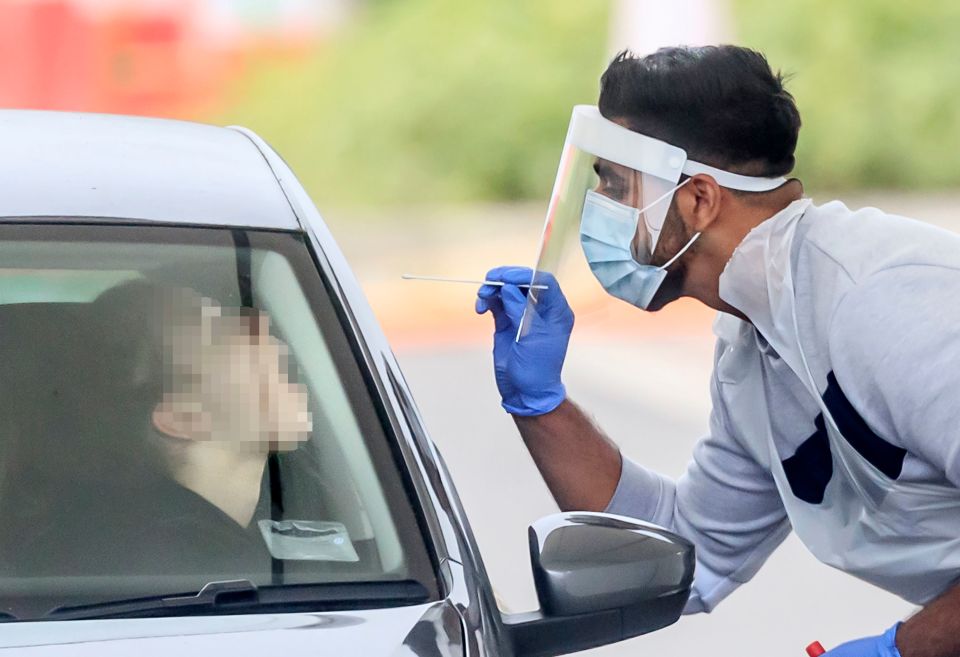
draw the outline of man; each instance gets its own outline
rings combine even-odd
[[[170,494],[181,501],[167,506],[180,509],[172,518],[161,518],[171,537],[182,534],[204,537],[202,543],[213,564],[245,552],[255,556],[251,564],[266,556],[259,533],[250,524],[259,501],[269,453],[291,451],[307,440],[312,427],[305,386],[289,381],[285,355],[286,347],[269,333],[269,316],[257,310],[225,308],[187,288],[157,286],[135,281],[109,291],[96,301],[108,326],[104,331],[115,359],[127,364],[128,375],[119,378],[141,402],[132,416],[145,419],[146,449],[158,455],[162,471],[179,485]],[[196,527],[183,532],[183,524]]]
[[[604,511],[646,519],[684,535],[697,545],[697,572],[687,612],[709,611],[736,587],[750,579],[792,528],[818,559],[925,607],[879,636],[852,641],[827,653],[833,657],[944,657],[960,655],[960,443],[955,419],[960,405],[960,236],[872,209],[854,212],[837,202],[818,207],[805,198],[799,180],[782,178],[792,170],[800,119],[795,104],[762,55],[741,47],[668,48],[643,58],[622,52],[603,75],[598,108],[575,107],[548,216],[548,233],[561,234],[566,224],[578,222],[582,249],[595,276],[610,294],[653,312],[686,295],[718,310],[709,435],[698,444],[687,472],[676,483],[621,456],[617,448],[566,395],[560,374],[574,317],[553,277],[539,271],[536,276],[547,288],[528,301],[521,286],[532,281],[530,269],[503,267],[486,276],[504,287],[481,286],[476,308],[495,316],[495,375],[503,401],[561,509]]]
[[[167,383],[151,413],[151,431],[173,478],[185,488],[210,501],[238,525],[245,527],[250,523],[259,495],[269,452],[291,451],[307,440],[312,426],[305,387],[290,381],[285,366],[285,346],[270,334],[268,315],[258,311],[240,313],[222,307],[188,289],[178,288],[161,291],[168,300],[161,306],[163,334],[163,369]]]
[[[254,520],[270,453],[294,450],[307,439],[312,428],[305,386],[289,381],[284,345],[270,334],[267,314],[255,310],[226,308],[188,288],[159,286],[136,280],[110,289],[92,302],[84,331],[82,360],[91,367],[78,368],[78,377],[66,390],[58,407],[68,420],[72,440],[67,455],[74,465],[63,477],[68,496],[61,495],[60,512],[46,530],[25,532],[35,544],[51,546],[28,557],[40,568],[66,573],[195,574],[206,579],[269,576],[272,558]]]

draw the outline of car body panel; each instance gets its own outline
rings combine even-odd
[[[260,657],[273,654],[290,655],[308,654],[353,655],[368,657],[387,657],[400,654],[429,656],[462,654],[462,631],[457,614],[447,602],[397,608],[329,613],[305,613],[62,621],[8,624],[0,628],[0,652],[27,656],[68,654],[78,657],[89,655],[100,657],[136,655],[140,657],[225,654],[235,657]]]
[[[296,218],[260,151],[246,137],[235,130],[180,121],[80,113],[1,110],[0,115],[0,141],[3,145],[3,155],[0,159],[0,176],[5,181],[4,193],[0,198],[0,217],[88,217],[186,224],[228,225],[246,227],[298,229]]]

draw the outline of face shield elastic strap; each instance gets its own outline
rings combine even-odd
[[[787,182],[785,177],[759,177],[737,174],[688,159],[686,151],[665,142],[631,130],[603,117],[596,106],[579,105],[574,107],[565,143],[579,150],[629,168],[649,174],[665,181],[678,181],[681,174],[691,175],[704,174],[712,176],[720,186],[746,192],[761,192],[773,190]],[[558,183],[562,180],[565,169],[561,161],[561,170],[558,174]]]
[[[689,176],[703,174],[711,176],[720,186],[730,189],[747,192],[766,192],[778,188],[787,181],[785,177],[770,178],[747,176],[730,172],[691,160],[687,160],[682,167],[682,173]]]

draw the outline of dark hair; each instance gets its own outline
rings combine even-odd
[[[183,392],[200,383],[201,351],[212,345],[205,344],[212,339],[218,347],[228,335],[255,335],[260,328],[261,311],[253,308],[233,307],[219,307],[216,312],[204,312],[217,303],[204,297],[191,288],[155,284],[144,280],[135,280],[122,283],[102,293],[93,303],[96,316],[96,338],[92,339],[90,350],[99,347],[104,352],[98,359],[98,378],[105,381],[101,386],[112,386],[108,398],[115,400],[123,399],[142,406],[141,418],[148,419],[153,409],[166,393]]]
[[[162,286],[142,280],[134,280],[122,283],[105,291],[93,302],[98,328],[94,346],[102,348],[106,354],[99,360],[101,378],[107,379],[104,385],[112,385],[114,398],[125,397],[136,399],[150,411],[160,400],[165,390],[169,389],[175,369],[169,345],[173,332],[170,325],[200,327],[202,298],[192,290]]]
[[[663,48],[642,58],[626,50],[617,54],[601,78],[599,109],[607,119],[621,119],[631,129],[683,148],[691,159],[743,174],[773,177],[788,174],[795,165],[794,153],[801,121],[794,99],[785,89],[783,75],[773,72],[763,54],[743,47],[723,46]]]

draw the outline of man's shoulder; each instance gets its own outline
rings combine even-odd
[[[901,266],[918,265],[960,269],[960,235],[933,225],[870,207],[851,209],[838,200],[820,206],[810,205],[801,222],[800,238],[794,253],[794,265],[798,270],[811,269],[828,276],[846,276],[855,284],[879,272]]]

